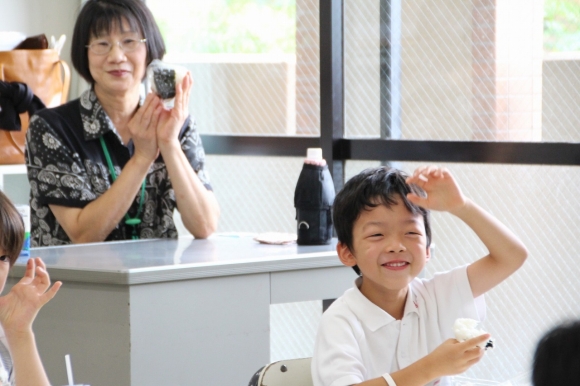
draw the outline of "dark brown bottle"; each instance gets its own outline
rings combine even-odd
[[[294,198],[294,205],[296,209],[297,231],[297,243],[300,245],[323,245],[330,244],[333,232],[332,216],[331,211],[335,195],[334,184],[326,162],[322,157],[322,151],[318,148],[309,148],[307,152],[307,157],[305,161],[296,186]]]

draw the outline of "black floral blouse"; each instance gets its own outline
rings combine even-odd
[[[99,137],[103,137],[107,145],[117,176],[134,153],[134,147],[131,141],[125,146],[112,123],[92,90],[88,90],[78,99],[56,108],[41,110],[30,119],[25,156],[30,187],[31,225],[31,247],[68,244],[72,242],[49,209],[49,204],[83,208],[110,188],[112,181]],[[139,238],[177,238],[177,232],[173,219],[173,212],[176,207],[175,196],[163,158],[159,156],[152,165],[146,177],[144,201],[142,206],[141,223],[137,227]],[[194,121],[188,117],[179,135],[181,147],[192,167],[208,190],[212,190],[205,166],[205,152]],[[133,227],[121,221],[105,241],[130,239]],[[140,197],[140,190],[128,212],[129,217],[137,216]]]

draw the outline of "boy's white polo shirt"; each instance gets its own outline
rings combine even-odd
[[[405,368],[431,352],[445,340],[453,337],[453,324],[457,318],[470,318],[482,321],[485,316],[485,302],[483,296],[474,300],[467,276],[466,265],[447,272],[438,274],[429,280],[415,278],[410,284],[402,320],[396,320],[386,312],[367,299],[359,290],[360,278],[356,280],[354,288],[349,289],[329,307],[322,317],[315,344],[312,366],[312,373],[315,386],[344,386],[358,383]],[[428,384],[442,386],[447,382],[442,379]]]

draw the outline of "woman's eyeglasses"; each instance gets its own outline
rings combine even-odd
[[[114,44],[106,40],[97,40],[86,46],[90,51],[96,55],[104,55],[109,53],[112,49]],[[146,42],[147,39],[136,39],[128,38],[115,42],[124,53],[129,53],[136,50],[142,43]]]

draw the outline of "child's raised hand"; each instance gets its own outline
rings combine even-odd
[[[446,211],[452,212],[462,208],[465,204],[466,200],[451,173],[445,168],[441,168],[434,166],[425,166],[416,169],[411,177],[410,175],[406,181],[409,184],[414,184],[423,189],[427,193],[426,197],[421,197],[413,193],[408,193],[407,198],[413,203],[429,210]]]
[[[476,346],[485,342],[491,337],[488,333],[462,342],[460,342],[455,339],[449,339],[444,342],[425,358],[429,360],[436,377],[455,375],[463,373],[476,363],[483,357],[485,350]]]
[[[11,332],[25,332],[30,331],[33,322],[40,308],[53,298],[59,289],[62,283],[57,281],[49,290],[50,284],[50,279],[44,263],[40,258],[30,258],[27,265],[25,274],[21,280],[13,286],[7,295],[0,297],[0,322],[8,337]]]

